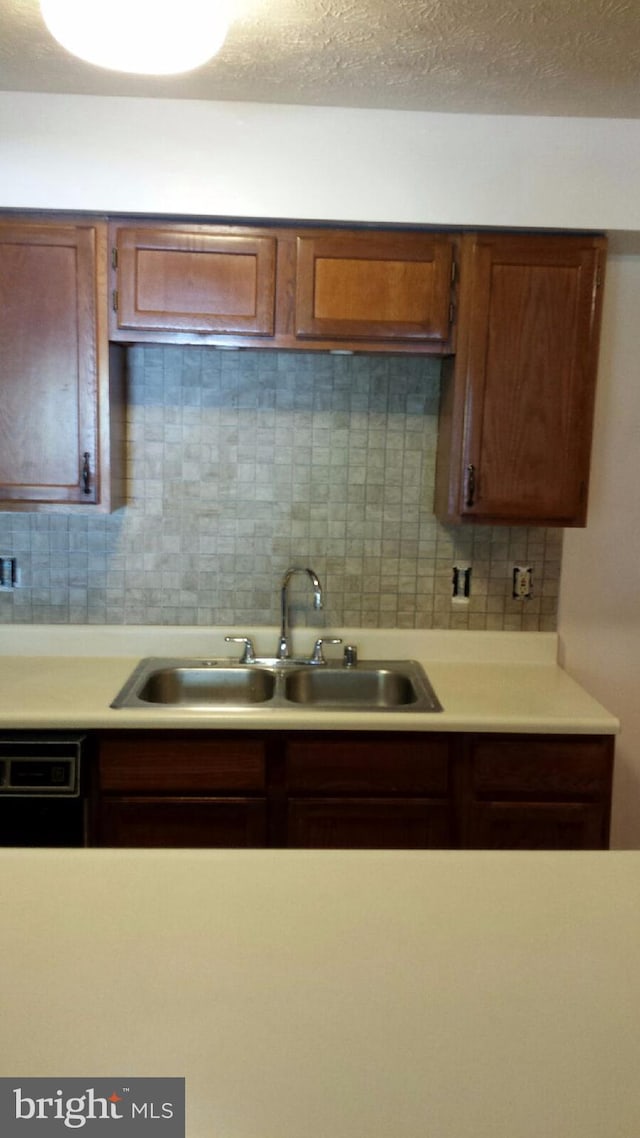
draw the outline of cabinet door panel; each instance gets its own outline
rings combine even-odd
[[[217,799],[207,798],[162,798],[136,797],[106,798],[101,802],[99,822],[99,845],[104,847],[155,848],[209,848],[260,847],[266,844],[266,806],[264,800],[236,798]]]
[[[0,381],[2,388],[2,414],[0,418],[0,501],[90,504],[96,502],[98,490],[98,376],[96,290],[96,231],[94,227],[1,223],[0,228]]]
[[[443,374],[435,500],[435,512],[442,521],[570,526],[585,525],[604,266],[606,242],[603,238],[495,234],[468,235],[463,239],[456,360]]]
[[[297,237],[296,334],[299,338],[362,339],[384,339],[414,341],[447,341],[450,334],[450,296],[453,247],[450,238],[423,234],[363,233],[344,232]]]
[[[421,801],[417,799],[297,799],[293,798],[288,803],[288,847],[293,848],[358,848],[403,849],[448,848],[451,844],[451,835],[449,809],[446,803]]]
[[[484,802],[474,804],[471,809],[465,849],[545,849],[549,850],[594,849],[606,849],[608,826],[601,805],[582,803],[530,803]]]
[[[596,359],[594,310],[599,257],[597,248],[561,238],[520,241],[516,238],[491,237],[477,240],[473,268],[477,290],[468,361],[467,443],[463,459],[463,466],[475,468],[475,493],[462,495],[462,514],[519,521],[540,518],[563,525],[584,517],[589,466]]]
[[[276,239],[269,236],[218,232],[195,227],[191,230],[126,227],[117,230],[116,243],[118,267],[118,303],[117,328],[124,330],[239,334],[271,337],[274,331]]]

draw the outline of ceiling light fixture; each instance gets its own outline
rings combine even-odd
[[[218,52],[224,41],[230,21],[229,0],[179,0],[178,4],[155,0],[40,0],[42,16],[51,34],[67,51],[92,64],[112,70],[151,75],[175,74],[192,70],[202,65]]]

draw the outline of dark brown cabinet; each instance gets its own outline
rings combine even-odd
[[[442,848],[454,844],[450,791],[449,742],[446,737],[431,735],[413,735],[400,743],[396,736],[334,736],[298,736],[285,743],[285,778],[287,805],[285,844],[291,847],[400,848]]]
[[[106,227],[103,223],[39,222],[34,220],[0,219],[0,383],[2,391],[2,415],[0,421],[0,508],[26,510],[86,506],[107,511],[120,504],[122,492],[122,361],[116,348],[109,354],[106,323]]]
[[[319,338],[350,341],[367,340],[391,341],[406,346],[422,342],[444,345],[450,340],[452,316],[451,292],[454,243],[447,235],[338,231],[297,236],[295,334],[301,340]]]
[[[614,743],[612,737],[522,736],[479,735],[464,737],[461,803],[461,843],[465,848],[516,849],[595,849],[608,847]]]
[[[265,760],[263,742],[244,738],[239,734],[231,738],[191,733],[150,733],[115,734],[102,737],[99,747],[98,774],[100,796],[94,808],[95,843],[102,846],[131,847],[240,847],[263,846],[267,844],[267,817],[265,791]]]
[[[444,522],[568,525],[585,525],[605,249],[604,239],[590,237],[498,234],[468,234],[462,241],[457,354],[446,366],[441,407],[436,484],[435,513]]]
[[[93,811],[93,843],[106,846],[181,846],[186,847],[259,846],[301,848],[374,848],[603,849],[608,847],[614,743],[611,736],[544,736],[355,732],[236,733],[143,731],[105,733],[98,739],[98,775]]]

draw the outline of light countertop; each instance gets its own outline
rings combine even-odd
[[[413,713],[409,711],[326,711],[297,706],[276,709],[257,705],[241,711],[214,709],[204,712],[178,708],[112,709],[110,704],[140,659],[147,656],[228,657],[231,650],[223,638],[231,629],[192,629],[121,626],[4,626],[0,630],[0,729],[190,729],[466,731],[615,734],[620,727],[617,720],[558,666],[556,634],[341,629],[336,630],[296,629],[297,652],[310,650],[316,635],[341,636],[344,643],[357,643],[360,659],[416,659],[422,664],[444,709],[439,713]],[[253,633],[259,654],[273,652],[278,630],[261,628],[244,632]]]
[[[0,1075],[17,1080],[31,1076],[100,1078],[185,1077],[188,1138],[531,1138],[635,1138],[640,1132],[640,967],[640,854],[632,852],[372,851],[2,850],[0,854],[0,951],[5,979],[0,994]]]

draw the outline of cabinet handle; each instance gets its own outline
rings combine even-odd
[[[90,452],[83,452],[82,479],[82,487],[83,493],[88,495],[91,491],[90,484],[91,473],[90,468]]]
[[[465,505],[467,508],[471,508],[475,505],[476,477],[475,466],[472,464],[468,464],[466,470],[466,496]]]

